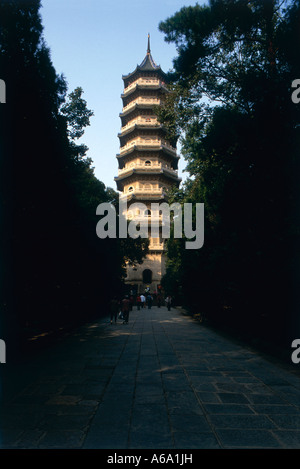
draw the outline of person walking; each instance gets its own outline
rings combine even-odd
[[[113,319],[116,324],[117,320],[117,316],[119,311],[119,302],[116,296],[114,296],[112,300],[110,302],[110,324],[113,324]]]
[[[168,311],[170,311],[172,302],[172,299],[170,295],[168,295],[165,301],[166,301],[166,306],[167,304]]]
[[[139,294],[136,299],[137,306],[137,310],[140,310],[141,304],[141,298]]]
[[[147,295],[147,301],[148,309],[151,309],[152,305],[153,298],[152,297],[150,293]]]
[[[145,306],[146,299],[144,295],[142,294],[140,295],[141,301],[141,307],[144,308]]]
[[[126,295],[122,301],[121,305],[123,318],[124,319],[123,324],[128,324],[129,318],[130,305],[130,301],[128,297],[128,295]]]
[[[161,298],[160,294],[157,294],[157,305],[159,309],[161,305]]]

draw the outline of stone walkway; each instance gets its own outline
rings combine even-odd
[[[165,307],[131,311],[129,325],[123,325],[121,321],[111,326],[107,318],[86,325],[17,366],[9,366],[9,354],[6,363],[1,365],[0,448],[87,449],[201,449],[234,448],[300,448],[300,383],[299,370],[277,365],[248,348],[231,341],[174,309],[169,312]]]

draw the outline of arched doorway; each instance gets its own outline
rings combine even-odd
[[[145,269],[143,272],[143,283],[147,284],[151,284],[152,282],[152,271],[149,269]]]

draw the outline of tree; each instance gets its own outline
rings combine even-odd
[[[77,87],[74,91],[68,94],[68,101],[63,104],[60,109],[60,113],[66,118],[67,131],[74,159],[79,160],[83,160],[86,156],[88,148],[84,143],[78,144],[74,142],[83,136],[86,127],[90,125],[90,119],[94,114],[94,112],[88,109],[86,100],[82,99],[83,90],[81,87]],[[90,164],[92,163],[91,159],[86,159],[86,162]]]
[[[99,203],[116,199],[114,192],[95,177],[91,159],[86,156],[87,147],[83,144],[78,145],[77,140],[82,136],[92,114],[82,96],[83,90],[79,87],[66,98],[67,88],[65,79],[57,74],[50,58],[50,51],[44,42],[39,0],[7,0],[0,3],[0,63],[1,77],[7,85],[7,103],[0,106],[1,118],[0,132],[1,224],[6,227],[1,232],[1,310],[1,338],[5,340],[11,357],[18,348],[28,337],[46,331],[56,331],[68,325],[74,325],[106,313],[111,293],[120,288],[123,272],[123,253],[118,240],[99,240],[96,235],[96,209]]]
[[[90,125],[90,118],[94,115],[93,111],[89,110],[87,107],[87,102],[82,98],[83,90],[81,87],[77,87],[75,90],[68,95],[68,102],[66,102],[62,105],[60,110],[61,114],[65,116],[68,126],[68,134],[72,141],[73,140],[78,139],[83,136],[84,132],[84,128]]]
[[[1,110],[1,139],[3,151],[1,156],[2,201],[4,208],[6,230],[5,237],[5,274],[6,284],[2,313],[11,337],[19,326],[23,328],[29,317],[36,317],[37,311],[56,310],[48,299],[58,292],[53,265],[63,244],[63,233],[60,231],[61,243],[56,253],[55,246],[59,236],[55,228],[65,224],[61,221],[69,211],[68,201],[64,190],[65,152],[67,141],[63,134],[63,126],[58,113],[59,107],[63,100],[66,89],[66,84],[62,77],[57,75],[51,62],[49,50],[46,46],[42,36],[42,27],[39,13],[40,1],[22,2],[5,1],[0,4],[0,70],[7,87],[7,103]]]
[[[298,300],[294,288],[299,272],[295,262],[295,248],[299,240],[299,198],[296,180],[299,173],[299,160],[296,156],[296,149],[299,142],[299,108],[291,101],[291,83],[296,76],[300,76],[299,63],[293,53],[298,42],[300,1],[284,2],[275,1],[213,0],[206,6],[185,7],[173,16],[160,24],[160,30],[166,34],[166,40],[177,45],[178,56],[174,62],[174,71],[171,75],[173,90],[168,107],[161,116],[172,131],[181,134],[183,153],[187,161],[187,168],[193,178],[185,194],[185,201],[205,202],[205,243],[202,251],[193,256],[186,250],[179,255],[184,295],[193,308],[197,308],[196,293],[200,296],[202,305],[211,318],[252,334],[260,334],[272,341],[289,340],[297,320],[293,313]]]

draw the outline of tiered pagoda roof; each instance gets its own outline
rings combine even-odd
[[[163,125],[158,122],[153,108],[162,104],[165,95],[168,91],[166,86],[167,76],[155,62],[152,56],[150,48],[150,38],[148,34],[148,44],[146,56],[133,72],[123,76],[124,84],[124,91],[121,96],[123,103],[123,108],[120,114],[122,128],[118,135],[120,142],[120,152],[117,156],[119,168],[119,173],[115,180],[118,190],[123,191],[125,186],[135,181],[140,182],[151,176],[158,183],[169,186],[174,184],[179,185],[181,180],[178,176],[177,171],[179,158],[176,152],[176,141],[170,142],[166,137],[166,130]],[[141,162],[148,158],[153,159],[153,165],[149,162],[146,168]]]
[[[140,72],[150,72],[154,71],[158,73],[163,77],[164,77],[166,80],[167,76],[163,71],[160,66],[156,64],[152,56],[150,48],[150,36],[148,33],[148,42],[147,53],[144,59],[139,66],[138,64],[136,68],[133,72],[132,72],[126,75],[123,75],[122,77],[125,83],[125,88],[126,86],[126,82],[135,75],[139,73]]]

